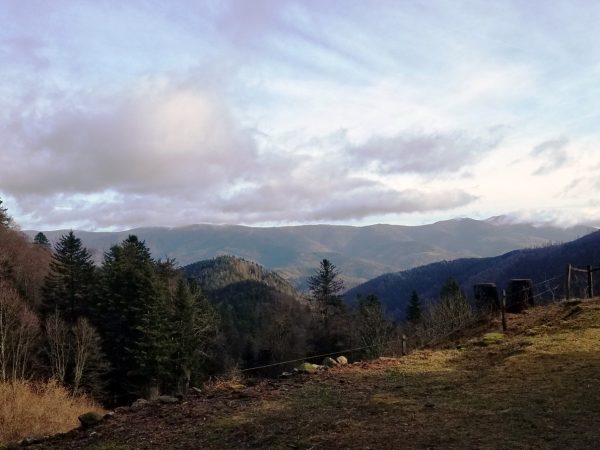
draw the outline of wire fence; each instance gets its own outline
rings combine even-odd
[[[327,353],[288,360],[275,363],[267,364],[259,366],[239,370],[239,372],[246,372],[269,368],[298,362],[302,362],[311,360],[315,359],[328,357],[336,355],[348,354],[353,353],[357,351],[364,350],[377,347],[382,344],[376,344],[374,345],[358,347],[349,349],[341,350],[334,352]],[[389,341],[383,343],[387,345],[395,340],[394,339],[390,339]]]
[[[355,347],[332,352],[324,353],[316,355],[306,355],[302,357],[262,365],[239,370],[239,372],[244,373],[266,369],[288,365],[294,363],[310,361],[316,359],[324,358],[338,355],[349,354],[381,346],[382,344],[386,346],[399,340],[397,336],[390,339],[385,342],[367,346]],[[564,275],[559,275],[534,283],[522,289],[523,294],[539,286],[549,286],[549,283],[558,280],[563,279]],[[543,291],[530,296],[531,299],[538,299],[547,294],[552,294],[554,299],[560,284],[553,287],[549,287]],[[600,270],[600,268],[590,270],[591,265],[586,269],[575,268],[569,264],[567,276],[567,288],[569,287],[570,273],[571,270],[582,272],[585,271],[589,273]],[[405,352],[406,346],[406,337],[403,333],[402,337],[403,353]],[[503,329],[506,330],[506,324],[504,314],[504,304],[502,310],[502,315]],[[505,298],[506,292],[504,289],[504,297]],[[566,297],[568,300],[568,291]]]

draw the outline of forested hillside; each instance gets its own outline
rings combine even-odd
[[[302,297],[288,282],[275,273],[267,270],[256,263],[232,256],[221,256],[211,260],[200,261],[183,268],[186,276],[203,291],[219,313],[220,321],[220,333],[221,357],[217,363],[218,369],[222,371],[236,366],[242,368],[255,366],[297,357],[307,351],[311,315],[306,298]]]
[[[230,255],[226,255],[217,257],[213,259],[200,261],[187,265],[183,269],[187,277],[194,280],[203,291],[214,291],[228,286],[235,283],[245,281],[254,281],[265,285],[279,292],[287,294],[291,296],[299,295],[292,285],[275,272],[267,270],[257,263]]]
[[[553,297],[558,298],[564,295],[564,277],[566,264],[582,266],[592,265],[596,266],[600,265],[600,232],[597,231],[574,241],[558,245],[551,245],[539,248],[513,251],[500,256],[488,258],[471,258],[439,262],[401,272],[385,274],[349,290],[344,296],[350,303],[357,295],[376,294],[394,317],[403,318],[412,291],[416,290],[423,299],[436,299],[443,284],[450,278],[455,278],[469,297],[473,298],[473,287],[475,283],[495,282],[499,289],[504,289],[511,278],[531,278],[536,285],[536,293],[544,293],[543,298],[548,299]],[[574,295],[584,296],[585,281],[582,277],[574,279]]]

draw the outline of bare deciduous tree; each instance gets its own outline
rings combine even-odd
[[[101,358],[100,354],[101,342],[100,336],[86,318],[79,318],[73,328],[73,388],[76,395],[86,378],[93,378],[92,371],[98,368],[98,363]],[[92,382],[97,380],[87,380]]]
[[[47,343],[46,352],[50,361],[50,366],[53,378],[64,383],[66,379],[67,371],[67,366],[69,359],[70,344],[69,327],[63,319],[58,311],[56,311],[49,315],[45,322],[46,338]]]
[[[0,279],[0,378],[3,382],[9,379],[15,380],[26,377],[31,358],[31,353],[39,335],[39,321],[34,312],[24,303],[15,289],[6,281]]]

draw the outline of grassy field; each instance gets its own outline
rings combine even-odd
[[[509,316],[509,330],[505,335],[498,333],[498,325],[474,331],[442,348],[415,352],[408,357],[355,364],[281,382],[263,382],[241,389],[219,389],[174,405],[164,405],[122,414],[99,427],[93,438],[86,432],[47,443],[43,448],[133,449],[142,448],[291,448],[306,449],[329,448],[391,449],[422,448],[600,448],[600,302],[596,301],[536,308],[524,314]]]

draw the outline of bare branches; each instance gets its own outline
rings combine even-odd
[[[46,320],[45,324],[47,345],[46,352],[50,361],[50,367],[53,378],[63,383],[66,381],[67,367],[69,357],[70,344],[69,333],[69,327],[63,319],[58,311],[54,311]]]
[[[35,314],[22,300],[15,289],[6,282],[0,279],[0,378],[3,382],[9,379],[14,380],[25,377],[30,363],[32,350],[39,335],[39,322]]]

